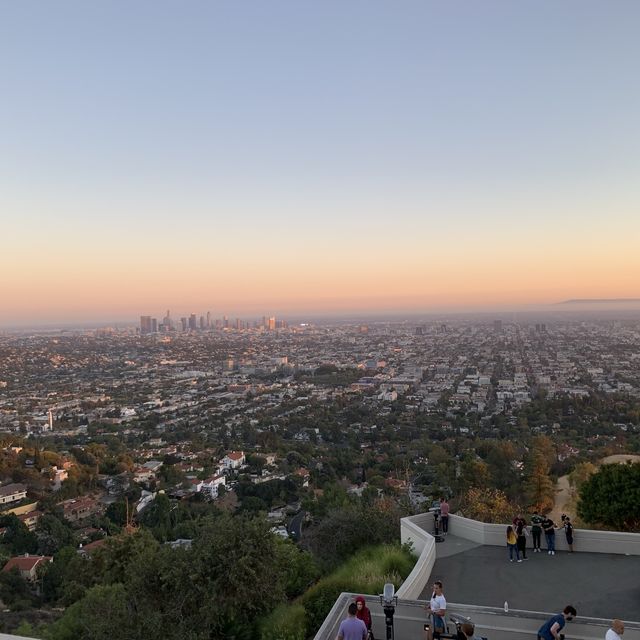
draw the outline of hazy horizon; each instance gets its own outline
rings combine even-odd
[[[285,319],[293,323],[316,323],[407,322],[414,323],[450,320],[459,321],[491,321],[498,319],[519,322],[545,321],[610,320],[640,319],[640,301],[589,301],[574,303],[569,301],[545,305],[526,305],[482,308],[398,309],[371,309],[362,311],[346,310],[341,311],[329,310],[322,312],[317,311],[305,313],[293,310],[278,313],[270,312],[266,313],[257,309],[253,312],[237,313],[204,309],[194,309],[177,312],[170,311],[172,320],[178,325],[180,318],[195,313],[198,318],[210,311],[212,322],[226,316],[232,324],[237,319],[244,321],[259,320],[263,317],[273,315],[279,319]],[[51,321],[25,320],[21,322],[0,324],[0,331],[88,330],[107,327],[140,327],[140,315],[149,315],[161,321],[168,309],[164,309],[127,317],[115,317],[62,319]]]
[[[49,5],[26,0],[0,6],[0,53],[6,62],[0,73],[6,99],[0,103],[0,201],[4,242],[0,260],[0,327],[40,322],[102,321],[175,311],[246,315],[436,312],[548,305],[572,298],[635,298],[640,296],[640,193],[636,185],[640,159],[640,87],[632,81],[640,54],[637,32],[640,4],[622,1],[612,6],[593,1],[451,4],[408,0],[400,5],[366,2],[309,4],[283,0],[270,3],[175,3],[145,0],[127,6],[66,0]]]

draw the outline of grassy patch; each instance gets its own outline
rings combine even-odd
[[[415,558],[407,548],[396,545],[380,545],[363,549],[335,571],[321,579],[292,604],[285,607],[279,607],[262,626],[261,635],[262,640],[271,640],[276,632],[280,633],[280,637],[295,640],[313,635],[321,625],[340,593],[345,592],[368,594],[379,594],[386,582],[392,582],[397,589],[415,565]],[[300,625],[300,608],[303,608],[305,616],[304,633]]]

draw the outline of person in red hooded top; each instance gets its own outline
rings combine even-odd
[[[372,622],[370,610],[369,610],[366,605],[364,596],[356,596],[355,601],[357,608],[356,617],[364,622],[368,632],[368,636],[369,640],[374,640],[373,634],[371,629],[372,625]]]

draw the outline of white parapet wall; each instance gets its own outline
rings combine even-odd
[[[434,538],[429,532],[433,530],[433,513],[424,513],[401,519],[401,543],[411,545],[418,558],[412,571],[398,590],[398,596],[403,599],[413,600],[418,598],[429,580],[436,558],[436,546]],[[604,553],[626,555],[640,555],[640,534],[580,529],[574,529],[574,550],[581,552]],[[488,524],[456,515],[449,515],[449,533],[464,539],[483,545],[504,546],[507,524]],[[556,549],[562,551],[567,549],[566,539],[563,530],[556,531]],[[545,543],[543,534],[541,543],[544,549]]]
[[[640,555],[640,534],[609,531],[601,531],[585,529],[574,529],[574,550],[581,552],[616,554],[627,555]],[[506,524],[491,524],[483,523],[456,515],[449,515],[449,533],[462,538],[481,544],[495,546],[505,546]],[[564,530],[558,529],[555,535],[555,541],[556,549],[562,551],[568,550]],[[542,534],[542,547],[545,548],[545,538]],[[530,540],[527,546],[531,546]]]
[[[401,519],[401,544],[410,544],[414,552],[418,554],[418,558],[413,569],[398,590],[397,594],[400,599],[417,599],[420,595],[429,578],[436,560],[435,540],[429,532],[433,527],[433,513],[424,513],[414,516]]]

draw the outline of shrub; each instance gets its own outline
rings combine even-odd
[[[371,594],[381,593],[385,582],[392,582],[397,588],[411,571],[415,563],[415,559],[407,547],[399,547],[395,545],[382,545],[364,549],[356,554],[344,565],[309,589],[300,599],[307,612],[309,629],[315,631],[320,626],[341,592]]]
[[[275,609],[263,622],[260,626],[260,640],[305,640],[307,627],[306,620],[306,612],[303,604],[294,604],[292,605],[282,604]]]
[[[627,463],[625,464],[606,464],[582,484],[579,493],[578,514],[586,523],[603,525],[621,531],[636,531],[640,529],[640,463]]]
[[[307,620],[309,629],[315,632],[320,626],[338,597],[344,591],[350,591],[349,585],[341,579],[332,575],[325,578],[312,587],[301,597],[301,601],[307,613]]]

